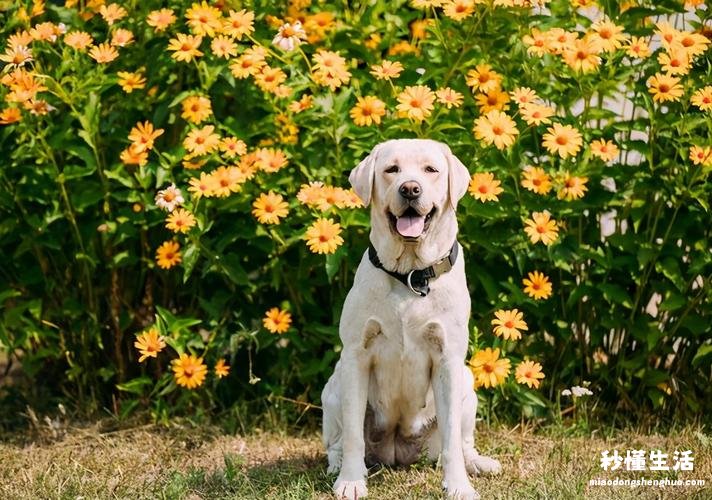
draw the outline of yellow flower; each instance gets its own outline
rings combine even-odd
[[[114,22],[123,18],[128,14],[124,8],[119,5],[115,3],[112,3],[108,5],[102,5],[99,9],[100,14],[109,25],[113,25]]]
[[[475,0],[445,0],[442,5],[443,12],[446,16],[456,21],[461,21],[471,16],[474,12]]]
[[[556,220],[550,219],[549,213],[545,212],[532,212],[532,219],[525,220],[525,231],[533,244],[541,241],[544,245],[549,246],[558,239],[558,229]]]
[[[289,110],[296,114],[300,113],[307,110],[311,108],[313,104],[313,96],[308,94],[304,94],[298,101],[294,101],[289,104]]]
[[[501,76],[492,70],[490,65],[486,64],[478,64],[475,69],[469,70],[466,76],[466,84],[471,88],[472,92],[478,91],[484,93],[500,88]]]
[[[500,111],[493,110],[475,120],[474,125],[474,134],[476,139],[484,141],[488,146],[493,144],[496,148],[501,150],[510,147],[514,142],[515,138],[519,133],[515,123],[508,115]]]
[[[184,147],[190,152],[192,156],[200,156],[211,153],[218,149],[220,141],[220,136],[212,132],[216,128],[212,125],[207,125],[201,128],[191,130],[186,137],[183,142]]]
[[[281,334],[286,332],[289,328],[292,321],[291,314],[287,311],[282,310],[276,307],[274,307],[267,311],[263,320],[263,324],[266,329],[272,333],[276,333]]]
[[[255,165],[260,169],[268,173],[275,173],[288,165],[288,159],[286,155],[283,151],[277,149],[261,148],[256,153]]]
[[[196,219],[192,213],[182,208],[178,208],[170,213],[166,221],[166,228],[176,233],[188,233],[192,227],[194,227],[196,223]]]
[[[495,325],[493,331],[496,336],[502,337],[506,340],[519,340],[522,336],[520,330],[528,330],[528,327],[526,323],[523,319],[523,313],[515,309],[510,310],[499,310],[495,312],[496,318],[491,321],[491,325]]]
[[[198,124],[207,119],[212,115],[211,101],[207,98],[202,96],[189,96],[182,101],[182,112],[181,117],[194,124]]]
[[[469,193],[476,199],[483,203],[487,201],[499,201],[498,196],[504,191],[500,186],[500,181],[495,179],[493,174],[489,172],[483,173],[476,173],[472,175],[468,189]]]
[[[0,55],[0,61],[4,61],[6,63],[5,70],[19,68],[25,65],[25,63],[31,62],[33,59],[31,50],[25,46],[20,45],[12,47],[7,47],[5,53],[5,54]]]
[[[131,93],[133,90],[145,88],[146,80],[142,73],[143,72],[126,72],[120,71],[117,73],[118,79],[118,83],[121,87],[124,92]]]
[[[560,28],[552,28],[546,32],[549,46],[548,51],[553,54],[562,54],[567,50],[571,50],[574,45],[574,41],[578,38],[578,32],[570,32]]]
[[[356,105],[350,110],[350,115],[352,119],[357,126],[368,126],[381,123],[381,117],[386,114],[385,103],[376,97],[374,96],[368,96],[364,97],[358,97]]]
[[[573,176],[568,172],[566,172],[562,180],[562,187],[558,193],[558,198],[570,201],[575,199],[582,198],[587,190],[586,183],[589,179],[586,177],[579,177]]]
[[[105,42],[91,48],[89,52],[90,57],[94,59],[98,63],[102,64],[111,62],[117,58],[119,54],[117,50],[112,46],[109,43]]]
[[[138,349],[141,355],[138,361],[142,362],[149,357],[157,358],[157,355],[166,345],[164,341],[155,328],[151,328],[137,336],[134,346]]]
[[[230,366],[226,364],[225,359],[219,359],[214,366],[214,370],[215,374],[218,378],[222,378],[228,375],[230,370]]]
[[[386,55],[393,56],[409,54],[413,54],[420,55],[420,49],[414,45],[405,40],[401,40],[390,47],[389,48]]]
[[[614,52],[621,47],[627,36],[623,31],[623,27],[619,26],[607,19],[603,19],[592,24],[591,28],[593,31],[592,39],[599,49],[605,52]]]
[[[69,46],[77,50],[84,50],[93,43],[93,39],[89,33],[82,31],[74,31],[67,33],[64,37],[64,42]]]
[[[253,208],[252,213],[261,224],[280,224],[280,218],[286,217],[288,213],[288,205],[280,194],[275,194],[272,190],[267,193],[262,193],[252,204]]]
[[[323,254],[329,254],[334,253],[339,246],[343,244],[343,238],[339,235],[342,231],[340,224],[335,222],[331,219],[319,218],[307,229],[305,236],[308,248],[314,253]]]
[[[406,86],[404,90],[398,95],[397,99],[399,104],[396,107],[399,113],[399,116],[404,117],[416,122],[421,122],[431,115],[435,98],[435,94],[426,86],[419,85],[415,86]]]
[[[202,42],[202,37],[178,33],[175,38],[172,38],[169,42],[167,49],[174,52],[170,56],[178,61],[190,62],[195,58],[202,56],[204,54],[199,49]]]
[[[500,348],[495,349],[487,348],[475,353],[469,361],[468,365],[474,376],[474,388],[477,389],[481,387],[488,388],[494,387],[504,382],[510,373],[511,363],[507,358],[500,359]]]
[[[232,56],[232,57],[237,56],[237,45],[232,40],[232,39],[224,35],[217,35],[211,42],[211,49],[214,55],[228,59]]]
[[[493,110],[503,111],[508,109],[509,97],[507,93],[498,89],[494,89],[486,94],[482,93],[476,96],[475,100],[480,109],[480,113],[485,114]]]
[[[147,151],[153,148],[155,139],[164,133],[164,129],[154,129],[154,126],[148,121],[142,122],[144,123],[139,122],[132,128],[127,138],[133,143],[137,152]]]
[[[222,153],[224,157],[231,158],[244,155],[247,151],[247,145],[241,140],[235,137],[231,136],[223,138],[220,142],[219,148]]]
[[[601,59],[598,55],[599,51],[599,47],[589,36],[584,38],[575,40],[568,46],[564,49],[563,54],[564,62],[576,72],[588,73],[595,70],[601,64]]]
[[[449,87],[447,87],[436,90],[435,94],[438,102],[444,105],[449,109],[453,108],[453,107],[457,108],[461,106],[463,102],[464,97],[461,93],[454,90]]]
[[[698,108],[703,111],[712,111],[712,86],[708,85],[698,90],[692,95],[691,99],[691,103]]]
[[[265,92],[274,92],[282,83],[286,81],[287,76],[282,69],[270,67],[271,66],[263,65],[257,73],[254,74],[254,80],[256,85]]]
[[[419,39],[421,40],[427,38],[427,31],[430,26],[434,25],[434,19],[416,19],[409,24],[410,31],[412,39]]]
[[[119,28],[115,30],[112,36],[111,45],[121,47],[131,44],[134,40],[134,36],[132,32],[126,29]]]
[[[120,158],[123,163],[127,165],[134,165],[143,166],[147,164],[148,158],[148,151],[139,147],[134,144],[130,144],[128,148],[124,149],[120,154]]]
[[[193,33],[197,35],[213,37],[218,32],[222,29],[221,11],[217,8],[209,5],[204,0],[201,4],[194,3],[187,10],[185,16],[188,25]]]
[[[527,53],[529,55],[543,56],[550,51],[551,47],[548,33],[542,32],[537,28],[533,28],[530,34],[523,36],[522,41],[528,46]]]
[[[634,58],[638,58],[643,59],[649,57],[651,53],[650,47],[646,40],[642,37],[633,36],[625,47],[627,55]]]
[[[558,123],[554,123],[553,127],[549,127],[543,137],[543,145],[551,154],[557,154],[564,159],[570,156],[575,156],[581,148],[582,142],[582,136],[578,130],[569,125],[562,125]]]
[[[213,195],[215,186],[215,180],[213,176],[204,172],[201,172],[199,177],[194,177],[190,179],[189,184],[188,191],[192,193],[194,197],[199,199],[203,196],[209,197]]]
[[[239,11],[230,10],[227,19],[224,20],[222,32],[238,40],[242,39],[243,35],[248,35],[255,31],[253,26],[255,15],[253,12],[243,9]]]
[[[712,148],[707,147],[691,146],[689,152],[689,159],[696,165],[712,166]]]
[[[669,75],[685,75],[689,73],[690,69],[690,60],[687,52],[683,49],[677,49],[673,48],[668,52],[662,52],[658,54],[658,61],[663,71],[664,71]]]
[[[525,285],[524,292],[528,295],[536,300],[545,299],[551,296],[552,292],[552,283],[550,282],[548,277],[538,271],[528,273],[528,277],[523,279],[523,284]]]
[[[524,168],[523,173],[523,177],[521,183],[523,187],[538,194],[543,195],[547,194],[552,189],[551,178],[542,168],[529,166]]]
[[[521,109],[525,105],[529,104],[534,103],[537,98],[537,92],[527,87],[516,87],[510,94],[511,98],[517,105]]]
[[[619,149],[616,144],[609,140],[608,141],[602,139],[598,140],[591,141],[590,148],[591,154],[599,158],[605,162],[611,161],[617,157],[619,153]]]
[[[548,106],[536,103],[525,103],[520,108],[521,116],[529,126],[537,126],[541,124],[547,124],[551,123],[550,117],[554,114],[554,109]]]
[[[332,91],[349,81],[351,74],[347,68],[345,59],[335,52],[319,49],[313,57],[314,62],[313,69],[313,79],[317,84],[329,87]]]
[[[699,55],[703,54],[707,50],[707,46],[710,44],[710,40],[705,36],[699,33],[683,31],[684,32],[678,32],[673,40],[672,47],[675,48],[679,47],[685,50],[688,54],[690,58],[694,58]]]
[[[170,25],[175,22],[176,18],[172,9],[162,8],[162,9],[151,11],[147,17],[146,22],[149,26],[153,27],[156,32],[164,31]]]
[[[183,353],[176,359],[172,360],[171,364],[171,368],[174,373],[175,382],[179,385],[191,389],[198,387],[203,384],[207,374],[207,367],[203,362],[203,358],[190,354]]]
[[[169,269],[181,262],[180,246],[177,242],[169,240],[160,245],[157,250],[156,259],[158,266],[164,269]]]
[[[21,111],[17,108],[4,108],[0,113],[0,125],[6,125],[14,123],[21,121],[22,116]]]
[[[241,190],[241,185],[245,179],[238,167],[228,167],[222,166],[210,173],[213,181],[212,184],[211,196],[226,197],[233,193]]]
[[[520,363],[515,370],[515,378],[518,383],[525,384],[530,388],[538,388],[540,384],[541,379],[545,378],[545,375],[541,372],[542,368],[541,364],[526,360]]]
[[[653,100],[656,102],[677,101],[683,94],[683,89],[679,78],[664,74],[658,73],[655,75],[650,77],[647,81],[647,85],[649,88],[649,93],[653,95]]]
[[[230,67],[230,71],[235,78],[243,79],[259,73],[264,66],[266,66],[265,55],[257,50],[248,49],[236,59],[231,62]]]
[[[378,80],[391,80],[399,77],[404,68],[400,62],[396,61],[383,60],[381,64],[371,66],[370,74],[374,76]]]
[[[656,30],[653,32],[658,35],[661,39],[662,44],[665,49],[666,50],[670,48],[675,40],[679,35],[679,31],[667,22],[665,21],[660,22],[656,23]]]

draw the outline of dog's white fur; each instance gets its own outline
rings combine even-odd
[[[466,283],[461,247],[453,269],[430,281],[430,294],[421,297],[371,263],[366,252],[356,272],[353,286],[346,299],[339,327],[343,348],[340,359],[322,394],[323,415],[323,439],[327,452],[330,472],[340,472],[333,487],[336,496],[352,499],[367,496],[365,460],[391,465],[414,463],[423,451],[433,460],[440,456],[444,475],[443,487],[451,498],[479,498],[466,473],[498,473],[501,465],[496,460],[478,455],[473,444],[477,399],[474,392],[472,375],[463,363],[467,353],[470,300]],[[457,235],[456,204],[466,192],[470,176],[467,169],[444,144],[430,140],[404,139],[380,143],[351,173],[350,182],[365,204],[371,203],[371,240],[384,267],[401,273],[426,268],[446,256]],[[408,207],[409,201],[399,194],[398,188],[406,181],[417,181],[422,187],[422,195],[409,204],[423,215],[437,209],[425,231],[416,241],[407,241],[394,230],[387,213],[399,215]]]

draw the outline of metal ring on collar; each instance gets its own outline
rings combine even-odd
[[[416,270],[412,270],[408,273],[407,278],[407,284],[410,290],[417,295],[421,297],[425,297],[427,294],[423,292],[419,291],[415,289],[414,288],[412,284],[412,276],[415,271]]]

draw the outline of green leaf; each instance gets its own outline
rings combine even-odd
[[[186,283],[191,275],[195,265],[197,262],[200,255],[200,249],[198,245],[191,243],[186,248],[183,254],[182,263],[184,271],[183,276],[183,283]]]
[[[703,364],[703,363],[707,364],[712,363],[712,344],[705,344],[700,346],[692,360],[692,365],[696,368]]]
[[[119,384],[116,385],[117,389],[121,391],[128,392],[134,394],[140,395],[144,393],[144,389],[148,386],[153,385],[153,380],[147,376],[143,376],[138,378],[133,379],[125,383]]]
[[[603,293],[604,298],[610,302],[622,305],[627,308],[632,308],[632,301],[630,296],[626,290],[619,285],[615,284],[602,284],[598,286]]]

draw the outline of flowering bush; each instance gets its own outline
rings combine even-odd
[[[543,415],[564,388],[587,379],[602,405],[631,413],[649,407],[692,413],[710,408],[711,314],[710,189],[712,105],[709,10],[700,1],[462,0],[360,1],[337,6],[308,0],[237,2],[106,3],[102,0],[49,5],[39,0],[0,5],[2,179],[0,244],[5,255],[0,292],[4,305],[0,346],[31,375],[91,406],[112,402],[121,415],[146,405],[162,418],[191,406],[224,405],[274,394],[314,402],[338,355],[338,313],[367,243],[368,215],[345,176],[376,143],[395,137],[426,137],[446,142],[472,172],[469,195],[458,210],[473,303],[472,370],[481,393],[505,410]]]

